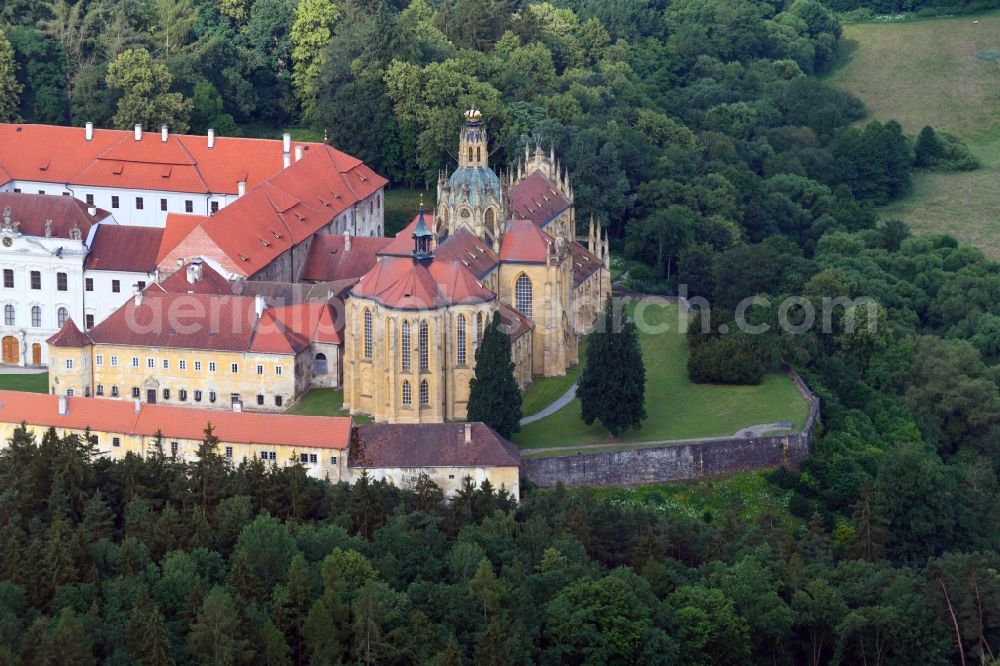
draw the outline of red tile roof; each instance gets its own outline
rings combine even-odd
[[[603,261],[599,259],[585,248],[578,242],[574,242],[569,243],[569,247],[573,257],[574,267],[574,287],[578,287],[589,277],[595,272],[604,267]]]
[[[463,225],[434,250],[435,260],[452,261],[458,261],[464,264],[478,280],[482,280],[494,270],[499,264],[499,258],[483,241]]]
[[[419,214],[414,216],[413,220],[403,229],[396,234],[386,246],[379,253],[380,255],[403,256],[411,256],[414,249],[414,241],[412,237],[419,218]],[[424,212],[425,224],[431,229],[435,229],[434,216]]]
[[[203,262],[200,265],[200,277],[196,277],[194,282],[188,282],[188,273],[193,264],[186,264],[159,282],[158,287],[168,293],[189,293],[223,295],[232,294],[232,287],[228,280],[207,263]]]
[[[388,245],[391,239],[380,237],[350,237],[350,249],[346,249],[346,240],[343,235],[327,234],[318,234],[313,237],[301,277],[302,281],[317,282],[335,281],[360,278],[375,265],[378,253]]]
[[[528,332],[535,328],[534,322],[515,309],[505,304],[500,303],[499,308],[501,319],[502,330],[505,331],[512,342],[518,339]]]
[[[510,188],[510,212],[512,217],[530,220],[538,226],[543,228],[549,222],[572,205],[571,203],[541,171],[535,171]]]
[[[143,347],[157,347],[227,351],[250,351],[262,353],[285,354],[297,353],[308,346],[308,340],[278,322],[267,308],[258,321],[255,312],[255,298],[246,296],[166,293],[154,285],[144,291],[140,305],[136,307],[134,298],[130,298],[126,303],[90,331],[90,337],[95,343]]]
[[[480,284],[468,269],[459,262],[450,262],[433,260],[428,268],[409,257],[383,256],[373,269],[366,274],[350,292],[352,296],[371,299],[390,308],[414,310],[441,307],[454,304],[492,301],[496,296]]]
[[[275,140],[223,137],[216,137],[213,149],[208,149],[207,137],[171,134],[164,143],[159,132],[144,132],[141,141],[136,142],[132,131],[95,129],[92,142],[86,141],[84,128],[25,124],[0,124],[0,167],[8,176],[4,181],[12,179],[107,187],[185,192],[238,194],[238,181],[244,180],[248,190],[283,170],[282,141]],[[292,153],[298,145],[306,152],[324,149],[322,144],[293,142]]]
[[[83,265],[86,270],[102,270],[141,273],[152,273],[156,266],[156,259],[164,232],[163,228],[100,224],[97,229],[93,243]]]
[[[302,242],[330,223],[337,215],[382,188],[388,182],[358,160],[327,146],[321,145],[296,162],[209,218],[201,218],[188,234],[171,249],[160,252],[160,265],[181,258],[187,259],[197,256],[211,257],[232,274],[251,276],[266,268],[279,255]],[[170,234],[171,244],[175,235]]]
[[[553,238],[529,220],[513,219],[509,222],[503,237],[500,252],[500,260],[504,262],[535,263],[545,263],[553,243]]]
[[[0,211],[10,210],[12,220],[19,223],[19,231],[28,236],[45,237],[45,221],[52,220],[51,237],[70,239],[70,231],[74,226],[80,229],[82,241],[86,241],[92,226],[109,217],[111,213],[98,208],[95,216],[90,215],[86,204],[69,196],[0,192]]]
[[[69,348],[79,348],[92,343],[92,339],[78,328],[71,318],[68,318],[60,330],[48,338],[46,342],[51,346]]]
[[[223,442],[345,450],[350,442],[351,421],[350,417],[299,416],[245,412],[241,413],[162,405],[141,404],[137,415],[133,401],[77,397],[67,397],[67,414],[58,414],[58,396],[14,391],[0,390],[0,421],[11,423],[25,423],[38,427],[52,427],[80,430],[90,428],[95,431],[152,437],[159,431],[167,439],[202,440],[205,426],[211,423],[215,434]]]
[[[343,302],[339,300],[329,303],[315,301],[271,309],[268,311],[288,329],[313,342],[336,344],[343,344]]]
[[[474,467],[520,467],[520,457],[517,447],[500,436],[485,424],[477,422],[468,425],[471,429],[471,442],[464,441],[466,424],[458,423],[426,424],[374,424],[357,426],[355,440],[350,449],[348,466],[356,468]]]

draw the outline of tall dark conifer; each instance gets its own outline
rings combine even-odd
[[[584,422],[589,425],[598,419],[612,436],[616,437],[628,429],[638,427],[647,416],[644,408],[645,388],[645,372],[642,355],[634,322],[623,314],[620,319],[615,317],[613,298],[609,295],[603,312],[596,324],[595,330],[591,335],[587,350],[587,361],[578,384],[577,395],[580,400]]]
[[[475,374],[470,383],[470,392],[468,404],[468,421],[483,421],[506,439],[519,430],[521,414],[522,397],[514,377],[514,368],[509,337],[501,330],[499,312],[495,312],[492,321],[487,325],[477,352]]]

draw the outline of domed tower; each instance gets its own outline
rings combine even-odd
[[[507,218],[507,192],[499,177],[488,165],[489,150],[487,130],[483,124],[480,111],[474,108],[465,112],[465,121],[459,136],[458,168],[446,179],[443,173],[439,179],[437,197],[438,204],[437,235],[439,243],[463,225],[482,239],[494,250],[498,249]]]

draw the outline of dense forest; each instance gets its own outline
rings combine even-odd
[[[974,3],[739,0],[380,1],[274,0],[80,0],[75,4],[8,0],[0,11],[0,114],[29,121],[130,127],[134,122],[231,133],[307,126],[399,183],[423,185],[448,166],[463,107],[479,106],[495,140],[494,164],[508,168],[529,143],[552,144],[571,174],[580,221],[595,217],[608,228],[632,289],[706,297],[713,305],[708,334],[692,326],[692,377],[750,383],[783,359],[796,367],[823,402],[814,455],[799,469],[769,474],[773,495],[791,494],[747,524],[734,511],[695,519],[663,508],[610,501],[594,490],[528,491],[518,507],[489,488],[469,489],[449,504],[427,483],[410,493],[367,482],[352,488],[307,480],[301,469],[225,468],[207,442],[198,461],[185,465],[167,458],[95,460],[79,441],[22,437],[0,457],[0,664],[89,663],[496,663],[891,664],[992,663],[1000,656],[1000,266],[948,236],[914,238],[900,221],[879,219],[875,208],[907,193],[914,169],[973,167],[963,146],[929,129],[908,137],[897,122],[868,123],[860,101],[816,78],[835,63],[840,35],[839,10],[969,9]],[[829,332],[717,335],[751,294],[770,298],[746,313],[754,323],[776,323],[785,296],[820,307],[824,298],[873,298],[877,307],[834,310]],[[863,316],[878,323],[876,330],[846,325]]]

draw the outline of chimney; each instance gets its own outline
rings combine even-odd
[[[265,300],[263,294],[259,293],[255,295],[255,314],[258,319],[262,316],[264,309],[265,311],[266,305]]]
[[[290,166],[291,162],[291,158],[290,154],[286,152],[286,153],[283,154],[283,168],[287,168]]]
[[[237,182],[238,196],[241,197],[245,195],[246,189],[246,183],[243,179]]]
[[[134,403],[134,413],[138,415],[141,411],[141,400],[135,398]]]
[[[139,288],[138,284],[133,284],[134,304],[137,309],[141,305],[142,301],[142,292]]]
[[[176,261],[176,266],[178,270],[183,267],[184,263],[184,259],[180,256]]]
[[[215,138],[215,133],[214,129],[210,128],[207,131],[207,145],[208,149],[214,148]]]
[[[161,141],[165,143],[168,139],[169,134],[167,125],[161,125]]]
[[[94,133],[94,126],[93,122],[87,122],[85,125],[85,138],[87,142],[92,141]]]
[[[136,123],[134,129],[134,141],[141,141],[142,137],[142,124]]]
[[[351,249],[351,238],[349,233],[346,229],[343,233],[345,242],[344,243],[344,251],[348,253]]]
[[[64,416],[68,414],[68,398],[64,395],[58,395],[58,413],[60,416]]]
[[[155,283],[159,285],[160,279],[160,275],[158,267],[154,267],[153,272],[153,278]]]
[[[194,284],[196,281],[195,271],[193,265],[189,265],[187,268],[186,275],[187,282],[190,284]]]
[[[203,260],[199,258],[196,259],[192,260],[191,264],[194,272],[194,277],[196,281],[202,280],[203,268]]]
[[[282,141],[283,141],[283,164],[284,168],[289,168],[291,161],[291,137],[290,133],[284,133]]]
[[[97,212],[97,208],[94,206],[92,206],[88,208],[88,214],[92,217],[96,216]]]
[[[237,413],[241,413],[242,411],[242,402],[237,400],[238,401],[233,402],[232,405],[232,411]]]
[[[303,155],[303,146],[300,145],[295,147],[295,161],[297,162],[301,160]]]
[[[465,444],[471,444],[472,440],[472,423],[464,423],[464,440]]]

